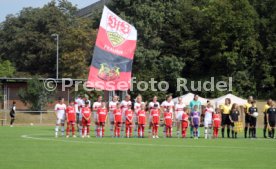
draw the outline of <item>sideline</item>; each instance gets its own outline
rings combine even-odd
[[[66,142],[64,143],[78,143],[93,144],[112,145],[120,145],[139,146],[144,146],[163,147],[170,147],[189,148],[203,148],[222,149],[251,149],[249,150],[256,149],[275,149],[276,151],[276,147],[242,147],[224,146],[196,146],[178,145],[172,145],[162,144],[140,143],[136,143],[118,142],[104,142],[86,141],[72,140],[66,139],[66,140],[58,138],[46,138],[36,137],[37,135],[42,136],[41,134],[33,134],[31,135],[21,135],[21,138],[26,139],[38,140],[45,141]],[[257,140],[252,140],[254,141],[261,140],[259,141],[266,140],[266,141],[271,140],[269,139],[255,139]],[[275,141],[276,140],[272,140],[272,138],[271,141]],[[44,135],[47,136],[49,135]],[[72,137],[71,139],[73,139]],[[85,140],[87,140],[86,138]]]

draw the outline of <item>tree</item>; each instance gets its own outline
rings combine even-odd
[[[0,63],[0,77],[12,77],[14,74],[16,70],[15,68],[10,61],[6,60],[1,62]]]
[[[26,105],[30,106],[30,109],[34,111],[44,110],[45,109],[47,104],[50,100],[49,98],[53,95],[53,92],[47,91],[44,86],[43,82],[41,82],[37,76],[27,82],[27,89],[21,89],[18,94],[19,97],[22,102]]]
[[[55,33],[59,34],[60,40],[60,68],[66,67],[60,70],[62,76],[68,75],[75,75],[71,77],[74,78],[84,77],[83,72],[76,72],[82,74],[75,74],[73,69],[66,69],[71,65],[62,65],[65,63],[75,63],[84,69],[88,68],[91,54],[91,50],[95,36],[92,34],[96,32],[91,29],[92,24],[91,20],[76,17],[75,13],[77,9],[69,2],[65,0],[59,0],[58,3],[52,1],[43,7],[41,8],[25,8],[20,12],[18,16],[12,15],[8,16],[4,22],[0,25],[0,37],[1,35],[0,44],[0,58],[10,60],[16,67],[18,72],[27,72],[32,75],[39,74],[44,77],[54,77],[56,69],[56,45],[54,39],[50,36]],[[72,57],[67,56],[79,55]],[[74,59],[79,56],[79,59]]]

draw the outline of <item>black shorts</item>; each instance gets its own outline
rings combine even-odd
[[[250,126],[256,126],[257,120],[258,119],[254,117],[250,117]]]
[[[274,121],[269,121],[270,128],[271,127],[275,127],[276,122]]]
[[[15,113],[10,113],[10,117],[13,118],[15,118]]]
[[[245,116],[245,123],[248,124],[249,123],[250,125],[251,117],[251,116],[247,114]]]
[[[264,125],[265,125],[269,124],[267,122],[267,115],[268,114],[264,113]]]
[[[231,121],[231,127],[234,127],[235,126],[235,122],[239,122],[238,121],[234,121],[233,124]]]
[[[227,125],[231,125],[231,122],[229,116],[231,115],[227,114],[222,114],[222,120],[221,124],[222,126]]]

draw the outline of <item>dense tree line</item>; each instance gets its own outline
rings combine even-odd
[[[112,10],[135,25],[138,30],[139,35],[138,40],[138,48],[136,53],[133,74],[141,80],[153,77],[160,80],[166,80],[171,83],[169,92],[177,95],[182,93],[176,93],[176,77],[184,77],[190,80],[209,80],[213,75],[217,80],[225,80],[229,77],[233,77],[233,93],[243,96],[254,95],[260,98],[275,97],[276,93],[275,85],[276,41],[276,31],[275,27],[276,11],[276,1],[272,0],[193,0],[170,0],[166,1],[160,0],[127,0],[121,1],[117,0],[113,0],[110,5]],[[224,93],[216,92],[200,91],[199,94],[208,97],[215,97]],[[149,91],[145,94],[151,95],[153,94]]]
[[[166,80],[171,84],[168,92],[136,91],[132,92],[133,96],[141,92],[147,99],[155,94],[162,96],[169,93],[176,95],[187,93],[185,91],[176,92],[176,78],[184,77],[190,80],[209,80],[213,75],[217,81],[225,80],[229,77],[233,77],[233,93],[243,96],[254,95],[260,98],[275,97],[276,93],[276,67],[276,0],[270,0],[150,0],[112,0],[107,6],[136,27],[138,31],[138,44],[133,67],[133,75],[139,80],[149,81],[152,77],[159,81]],[[10,14],[0,26],[0,61],[9,60],[16,68],[16,74],[21,75],[23,71],[30,75],[36,74],[47,77],[55,75],[55,43],[50,34],[56,33],[60,34],[61,50],[61,77],[86,78],[98,27],[101,13],[91,18],[78,18],[74,15],[77,9],[65,0],[59,0],[58,4],[53,1],[41,8],[25,8],[16,16]],[[216,97],[225,93],[217,92],[202,91],[197,93],[207,97]]]

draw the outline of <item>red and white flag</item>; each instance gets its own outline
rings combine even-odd
[[[122,90],[124,91],[130,89],[131,82],[131,78],[132,66],[134,55],[136,49],[137,35],[137,30],[131,25],[122,19],[111,11],[104,5],[104,8],[98,33],[93,55],[92,63],[91,63],[87,86],[90,87],[108,91],[117,90]]]

